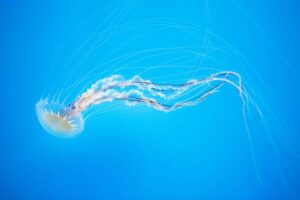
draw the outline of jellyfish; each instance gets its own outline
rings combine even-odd
[[[238,73],[231,71],[221,71],[200,79],[191,79],[183,83],[157,83],[144,79],[138,75],[137,75],[130,79],[126,79],[121,75],[117,74],[104,78],[98,80],[84,92],[76,97],[74,101],[67,105],[59,102],[42,99],[36,104],[36,111],[37,117],[42,127],[49,133],[59,137],[68,138],[76,136],[84,130],[84,125],[85,123],[83,115],[89,108],[106,102],[120,101],[125,102],[126,105],[131,106],[138,104],[143,104],[156,110],[167,112],[174,111],[184,107],[194,106],[203,101],[211,95],[217,92],[224,84],[228,84],[234,87],[238,91],[244,103],[244,94],[242,84],[241,77]],[[203,88],[201,91],[193,95],[190,98],[182,100],[180,97],[186,93],[193,92],[195,88]]]

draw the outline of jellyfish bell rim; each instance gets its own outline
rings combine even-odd
[[[68,112],[70,108],[58,102],[49,101],[46,99],[42,99],[36,103],[35,108],[37,117],[40,124],[46,132],[54,136],[61,138],[72,138],[77,136],[81,134],[84,128],[84,122],[83,117],[81,113]]]

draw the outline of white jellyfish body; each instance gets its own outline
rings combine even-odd
[[[64,138],[68,138],[76,136],[81,133],[84,127],[84,122],[81,112],[74,112],[71,107],[60,104],[56,102],[50,102],[45,99],[41,99],[36,105],[36,111],[37,117],[40,123],[45,130],[49,133],[56,136]]]

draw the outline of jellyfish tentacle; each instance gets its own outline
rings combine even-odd
[[[165,112],[169,112],[180,108],[194,105],[203,101],[211,95],[215,93],[224,83],[225,82],[222,82],[217,85],[211,88],[203,93],[192,99],[189,99],[185,101],[179,102],[177,102],[173,104],[167,104],[161,103],[154,99],[145,97],[133,98],[134,97],[120,98],[116,98],[116,100],[121,100],[130,102],[134,102],[143,103],[155,108],[155,109],[160,110]]]
[[[137,103],[143,103],[151,106],[156,109],[168,112],[182,107],[194,105],[202,101],[209,96],[214,93],[225,83],[227,83],[233,86],[241,92],[242,88],[240,75],[234,72],[228,71],[224,71],[212,75],[202,79],[193,79],[181,84],[160,84],[154,83],[149,80],[146,80],[138,76],[133,77],[132,79],[126,80],[120,75],[113,75],[107,78],[101,79],[95,83],[84,93],[77,98],[71,105],[73,110],[80,113],[85,110],[90,106],[112,101],[117,100],[122,100],[126,102],[130,105]],[[164,103],[163,101],[169,100],[172,101],[191,90],[192,88],[204,86],[205,84],[211,88],[199,95],[198,94],[193,98],[184,101],[180,101],[172,103]],[[218,83],[215,86],[209,86],[214,83]]]

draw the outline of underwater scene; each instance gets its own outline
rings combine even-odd
[[[58,199],[157,200],[161,199],[188,200],[219,200],[223,199],[242,200],[287,200],[300,199],[300,70],[299,65],[300,3],[295,0],[252,1],[240,0],[157,0],[75,0],[71,1],[1,0],[0,5],[0,48],[3,91],[2,98],[0,153],[0,199],[7,200],[30,199]]]

